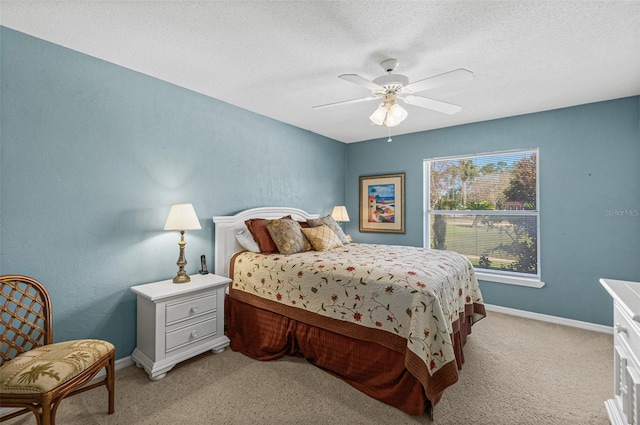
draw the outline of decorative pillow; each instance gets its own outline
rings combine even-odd
[[[301,229],[302,233],[307,237],[313,247],[317,251],[324,251],[343,246],[343,244],[338,237],[328,226],[323,224],[319,226]]]
[[[308,224],[312,227],[323,225],[327,226],[336,234],[343,245],[350,243],[350,242],[342,229],[338,223],[329,215],[316,219],[311,219],[307,220]]]
[[[260,253],[260,248],[258,244],[253,237],[251,233],[247,230],[240,230],[235,234],[236,239],[241,246],[248,251],[253,252]]]
[[[279,253],[279,251],[272,239],[266,227],[267,223],[270,220],[259,218],[254,219],[245,220],[245,224],[260,248],[260,253],[266,254]],[[289,219],[293,218],[289,214],[288,216],[282,217],[282,219]]]
[[[301,231],[301,226],[297,221],[290,219],[279,219],[275,220],[269,220],[266,226],[272,239],[276,245],[281,254],[288,255],[300,252],[311,250],[311,245]]]

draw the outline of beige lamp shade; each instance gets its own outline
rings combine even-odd
[[[350,220],[345,206],[334,206],[331,216],[336,222],[349,222]]]
[[[194,209],[191,203],[182,203],[180,204],[173,204],[170,209],[166,222],[164,226],[164,230],[173,230],[177,231],[192,230],[197,230],[202,229]]]

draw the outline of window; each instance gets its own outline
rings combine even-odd
[[[466,156],[428,159],[424,161],[425,183],[424,199],[426,215],[424,246],[434,249],[445,249],[458,252],[468,257],[479,274],[493,276],[497,279],[486,279],[514,283],[509,278],[540,281],[539,249],[538,153],[537,149],[499,152]]]

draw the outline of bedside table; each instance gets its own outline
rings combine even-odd
[[[183,284],[173,284],[172,279],[130,287],[131,291],[137,294],[137,345],[131,356],[137,367],[143,367],[153,381],[161,379],[178,363],[209,350],[215,353],[221,353],[231,342],[224,334],[224,305],[225,291],[231,279],[213,274],[201,275],[190,275],[191,281]]]

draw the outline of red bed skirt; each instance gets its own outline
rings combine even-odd
[[[362,392],[378,400],[395,407],[411,415],[421,415],[439,401],[445,388],[457,381],[457,369],[461,368],[464,358],[462,348],[471,329],[472,320],[464,317],[456,323],[453,341],[457,364],[452,364],[439,376],[428,377],[433,388],[428,388],[406,368],[407,355],[374,342],[361,340],[296,320],[249,304],[227,295],[225,302],[225,312],[227,327],[227,334],[231,341],[231,349],[258,360],[275,360],[287,355],[299,356],[337,377]]]

